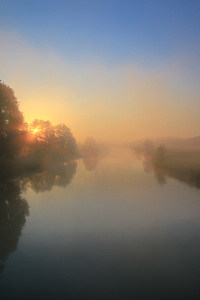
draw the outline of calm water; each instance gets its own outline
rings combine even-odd
[[[143,299],[200,299],[199,287],[200,277],[200,189],[188,185],[170,177],[161,180],[151,172],[144,171],[144,165],[135,159],[129,151],[112,151],[108,157],[98,162],[94,159],[84,161],[80,160],[67,165],[63,168],[56,167],[48,173],[36,174],[17,183],[12,181],[2,185],[1,193],[2,200],[0,216],[0,248],[0,293],[1,299]]]

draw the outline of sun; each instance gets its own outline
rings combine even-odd
[[[35,129],[31,129],[33,135],[34,134],[35,135],[39,133],[40,129],[36,128]]]

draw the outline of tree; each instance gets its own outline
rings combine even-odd
[[[93,156],[97,157],[98,155],[98,145],[94,138],[90,137],[87,137],[85,141],[83,146],[81,150],[81,154],[86,157],[91,156],[89,157]]]
[[[0,81],[0,157],[13,158],[18,155],[21,149],[23,142],[23,137],[25,134],[25,126],[24,119],[22,114],[19,110],[19,104],[16,98],[12,89]]]
[[[165,162],[166,150],[164,146],[159,146],[156,150],[153,156],[153,162],[155,165],[156,166],[163,166],[164,162]]]
[[[48,121],[40,120],[35,119],[30,126],[30,133],[33,137],[32,142],[32,149],[37,151],[41,153],[52,154],[57,157],[64,158],[68,158],[76,153],[76,141],[71,131],[65,124],[61,124],[54,126]]]
[[[59,152],[65,156],[68,156],[76,154],[77,148],[76,141],[70,129],[64,124],[60,124],[54,127],[54,129],[55,141]]]
[[[34,135],[38,142],[48,143],[50,140],[50,139],[54,137],[54,128],[50,121],[47,121],[35,119],[31,124],[30,127],[30,132]]]
[[[31,149],[31,152],[43,154],[50,150],[50,146],[52,143],[53,138],[54,140],[54,130],[53,126],[50,121],[47,121],[35,119],[30,125],[29,128],[29,133],[28,146],[29,152]]]

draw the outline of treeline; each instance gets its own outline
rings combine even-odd
[[[77,148],[76,141],[70,129],[64,124],[53,126],[50,121],[38,120],[36,119],[30,124],[25,123],[23,115],[19,108],[19,103],[16,98],[12,89],[8,86],[0,81],[0,162],[4,162],[7,160],[15,160],[18,158],[31,158],[39,161],[43,159],[47,161],[45,163],[51,160],[67,160],[75,157],[77,153]]]
[[[96,142],[95,138],[89,137],[85,140],[84,144],[79,147],[79,152],[81,157],[82,157],[85,167],[88,171],[90,171],[94,170],[97,166],[100,160],[104,158],[108,155],[109,151],[109,147],[101,143]]]
[[[170,177],[178,180],[196,188],[200,188],[200,149],[192,149],[192,150],[187,147],[175,149],[173,148],[167,148],[163,145],[157,146],[151,141],[145,141],[142,143],[134,144],[130,147],[138,159],[142,160],[145,172],[149,173],[154,172],[156,178],[159,184],[166,184],[166,177]]]

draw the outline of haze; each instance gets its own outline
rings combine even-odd
[[[200,5],[198,1],[141,1],[75,1],[21,1],[17,3],[11,0],[1,2],[0,21],[0,37],[1,45],[0,66],[0,79],[13,89],[18,100],[26,121],[29,123],[36,118],[50,121],[55,124],[64,123],[71,128],[77,141],[84,141],[86,137],[92,136],[101,141],[111,142],[136,140],[142,138],[153,138],[163,136],[169,136],[190,137],[199,135],[200,122],[199,115],[200,106],[199,63],[200,40],[199,35],[199,11]]]

